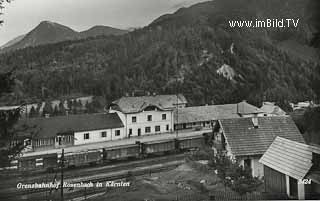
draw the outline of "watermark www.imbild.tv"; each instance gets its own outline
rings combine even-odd
[[[299,19],[290,19],[284,18],[282,19],[267,19],[261,20],[257,19],[253,20],[229,20],[229,26],[232,28],[292,28],[297,28],[299,24]]]

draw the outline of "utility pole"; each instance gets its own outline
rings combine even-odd
[[[179,106],[178,93],[179,93],[178,88],[178,75],[176,75],[176,91],[177,105],[176,103],[177,110],[176,108],[177,112],[177,123],[176,134],[176,138],[178,138],[178,124],[179,126],[178,121],[178,117],[179,115],[178,110]]]
[[[61,193],[61,201],[64,201],[63,192],[63,176],[64,178],[63,174],[64,162],[64,149],[62,149],[61,160],[60,158],[61,162],[60,160],[61,164],[61,181],[60,185]]]

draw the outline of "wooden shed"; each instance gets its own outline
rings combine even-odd
[[[277,194],[287,194],[288,197],[294,199],[311,199],[320,196],[320,191],[318,190],[320,186],[318,181],[309,178],[308,175],[312,174],[313,176],[319,169],[319,165],[315,162],[320,153],[320,148],[297,142],[280,137],[277,137],[262,157],[259,162],[264,165],[264,170],[265,188],[266,192],[273,192]]]

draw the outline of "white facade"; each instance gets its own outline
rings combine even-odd
[[[137,113],[133,113],[125,114],[119,111],[115,110],[109,110],[110,114],[116,112],[119,116],[125,126],[125,137],[141,136],[146,135],[157,134],[164,133],[173,132],[174,119],[173,118],[173,111],[171,110],[167,110],[163,111],[156,108],[155,110],[150,111],[150,110]],[[151,119],[147,119],[150,118],[151,116]]]
[[[125,138],[125,129],[123,128],[113,128],[111,129],[107,129],[90,131],[76,132],[74,134],[74,145],[79,145],[93,143],[106,141],[117,140]]]

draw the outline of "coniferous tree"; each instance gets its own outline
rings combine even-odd
[[[65,100],[64,102],[64,100],[60,100],[59,107],[59,114],[63,116],[66,115],[66,109],[64,105]]]
[[[39,116],[38,115],[36,110],[33,105],[32,106],[29,113],[29,117],[32,118]]]
[[[24,147],[23,145],[23,141],[19,141],[16,131],[15,126],[20,116],[21,107],[17,108],[18,109],[0,111],[0,166],[5,167],[9,165],[11,160],[17,155],[19,154]],[[6,93],[10,93],[14,84],[14,80],[11,73],[0,74],[0,97]]]

